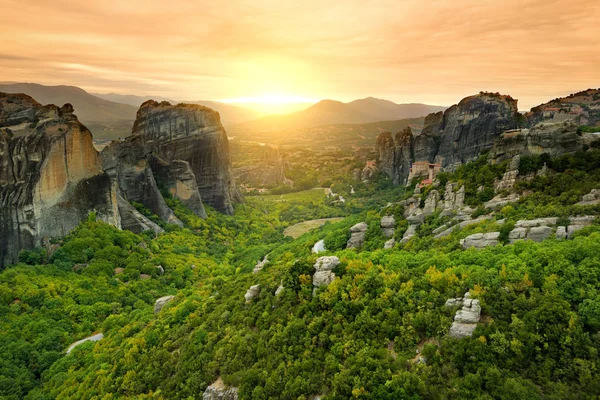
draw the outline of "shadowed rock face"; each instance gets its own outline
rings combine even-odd
[[[478,95],[465,98],[457,105],[451,107],[445,111],[440,129],[440,144],[434,160],[445,168],[464,163],[475,159],[485,151],[489,150],[493,147],[495,139],[504,131],[516,128],[518,116],[517,101],[508,96],[493,94],[483,93]]]
[[[108,176],[103,172],[100,158],[92,143],[92,136],[88,129],[78,121],[70,104],[66,104],[62,108],[52,105],[43,106],[30,97],[22,94],[0,94],[0,238],[0,266],[16,261],[19,250],[35,248],[51,238],[64,236],[86,218],[90,211],[95,211],[98,218],[119,227],[120,222],[115,191]]]
[[[233,179],[228,141],[226,133],[220,121],[219,114],[213,110],[199,105],[181,104],[174,106],[167,102],[158,103],[151,100],[142,104],[137,114],[132,133],[141,137],[148,151],[168,162],[180,160],[188,163],[195,178],[200,195],[203,201],[224,213],[233,214],[233,202],[241,201],[241,197],[236,189]]]
[[[385,132],[379,135],[377,139],[377,151],[380,169],[385,173],[391,177],[395,185],[401,184],[405,183],[407,177],[410,172],[410,166],[414,159],[413,135],[410,127],[399,132],[393,137],[390,132]]]
[[[461,164],[475,159],[484,152],[492,148],[495,140],[503,131],[516,128],[518,118],[517,101],[508,96],[490,93],[482,93],[466,98],[446,111],[428,115],[425,120],[424,127],[421,133],[413,136],[409,129],[399,132],[393,140],[391,133],[382,133],[377,139],[377,146],[380,169],[391,177],[395,184],[406,183],[412,162],[425,162],[441,164],[441,168],[452,169]]]
[[[508,131],[499,136],[496,140],[493,148],[489,155],[489,159],[495,163],[499,163],[518,155],[539,155],[545,153],[552,157],[575,152],[583,149],[585,145],[596,139],[596,135],[590,134],[578,134],[577,131],[578,126],[572,122],[562,122],[558,123],[541,123],[529,129],[523,129]]]

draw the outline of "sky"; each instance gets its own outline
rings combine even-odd
[[[535,0],[441,0],[437,1],[409,0],[306,0],[300,1],[264,0],[241,1],[137,0],[117,1],[75,0],[0,0],[0,81],[34,82],[49,85],[76,85],[91,92],[165,96],[176,99],[202,100],[300,102],[334,99],[344,101],[373,96],[401,103],[416,102],[444,105],[456,104],[461,98],[483,90],[509,94],[519,100],[519,108],[524,110],[553,98],[600,85],[600,0],[543,1]]]

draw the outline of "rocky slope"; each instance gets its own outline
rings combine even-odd
[[[600,89],[590,89],[567,96],[563,98],[557,98],[533,108],[525,116],[527,119],[529,126],[533,126],[541,122],[561,122],[570,121],[578,125],[588,125],[592,126],[600,124]]]
[[[52,105],[43,106],[27,95],[0,93],[0,238],[0,266],[16,261],[20,249],[29,249],[46,244],[52,238],[65,235],[87,217],[90,211],[95,211],[98,218],[120,227],[116,195],[109,178],[103,171],[100,157],[94,148],[90,131],[78,121],[70,104],[59,107]]]
[[[228,141],[217,112],[203,106],[184,104],[174,106],[167,102],[159,103],[151,100],[142,104],[138,111],[132,134],[124,140],[113,142],[102,151],[103,167],[118,184],[120,196],[127,201],[122,202],[125,206],[130,202],[140,203],[166,222],[182,225],[166,204],[160,192],[159,187],[167,191],[201,217],[206,217],[203,201],[224,213],[233,214],[233,202],[241,200],[233,181]],[[129,217],[123,227],[136,231],[143,230],[149,223],[129,209]]]

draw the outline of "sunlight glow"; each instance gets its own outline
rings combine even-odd
[[[275,105],[295,103],[316,103],[318,99],[292,95],[274,94],[270,94],[268,95],[256,96],[227,99],[219,100],[222,102],[226,103],[243,104],[247,103]]]

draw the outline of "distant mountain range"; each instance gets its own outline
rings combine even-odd
[[[72,104],[78,117],[92,132],[96,141],[106,141],[129,135],[139,106],[145,101],[152,99],[159,101],[168,101],[174,105],[181,102],[204,105],[219,112],[223,125],[250,129],[273,130],[322,126],[340,124],[360,124],[422,117],[430,113],[445,110],[446,107],[421,104],[399,104],[386,100],[370,97],[346,103],[332,100],[323,100],[303,110],[288,114],[263,116],[260,112],[235,105],[213,101],[176,101],[158,96],[125,95],[113,93],[102,94],[96,93],[89,93],[79,87],[71,86],[48,86],[32,83],[0,82],[0,91],[10,93],[25,93],[43,104],[55,104],[61,106],[66,103]]]
[[[265,114],[250,109],[221,102],[204,100],[194,101],[190,101],[174,100],[158,96],[148,96],[126,95],[111,93],[104,94],[96,93],[91,93],[97,97],[114,102],[131,105],[137,108],[144,102],[151,99],[159,102],[163,101],[167,101],[173,104],[181,103],[198,104],[208,107],[220,113],[222,123],[226,126],[245,122],[259,118]]]
[[[370,97],[346,103],[332,100],[323,100],[304,110],[284,115],[271,115],[246,123],[254,128],[271,129],[285,129],[293,127],[310,127],[339,124],[359,124],[383,121],[388,121],[422,117],[435,112],[444,111],[447,107],[415,103],[407,104],[399,104],[386,100]]]

